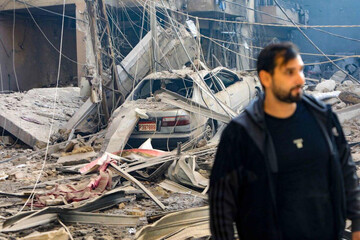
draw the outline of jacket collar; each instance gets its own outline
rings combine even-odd
[[[265,95],[263,92],[259,97],[252,102],[245,110],[245,112],[249,114],[250,118],[262,129],[266,129],[265,120],[264,105]],[[313,112],[321,117],[325,120],[327,115],[328,109],[328,107],[322,102],[316,99],[312,96],[305,94],[304,94],[301,101],[306,105],[310,107],[310,108]]]

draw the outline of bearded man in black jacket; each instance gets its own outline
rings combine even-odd
[[[337,117],[328,106],[303,93],[303,88],[305,81],[303,70],[304,64],[296,47],[291,43],[279,43],[270,45],[263,49],[258,57],[257,70],[265,93],[247,107],[245,111],[230,122],[222,134],[211,175],[209,192],[210,212],[210,223],[213,239],[234,239],[234,222],[240,240],[340,240],[344,231],[346,218],[352,220],[352,239],[360,240],[360,189],[355,165],[351,157],[350,150]]]

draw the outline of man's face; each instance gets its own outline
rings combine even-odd
[[[281,64],[283,63],[283,58],[281,57],[277,59],[277,63],[274,72],[271,76],[271,80],[269,85],[269,89],[278,100],[284,102],[291,103],[299,101],[301,99],[303,92],[302,88],[303,88],[305,81],[304,73],[303,72],[304,64],[300,55],[295,58],[290,60],[285,64]]]

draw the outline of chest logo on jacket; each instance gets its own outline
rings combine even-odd
[[[298,149],[302,149],[303,147],[303,139],[301,138],[299,139],[295,139],[293,142],[296,146]]]

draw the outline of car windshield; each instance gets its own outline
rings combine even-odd
[[[176,93],[180,95],[185,97],[190,98],[192,97],[193,87],[193,81],[188,79],[184,79],[178,78],[180,79],[160,79],[162,80],[155,79],[143,80],[135,90],[133,94],[134,94],[134,100],[141,99],[145,99],[152,96],[157,93],[161,92],[161,88],[164,88],[168,90]]]

